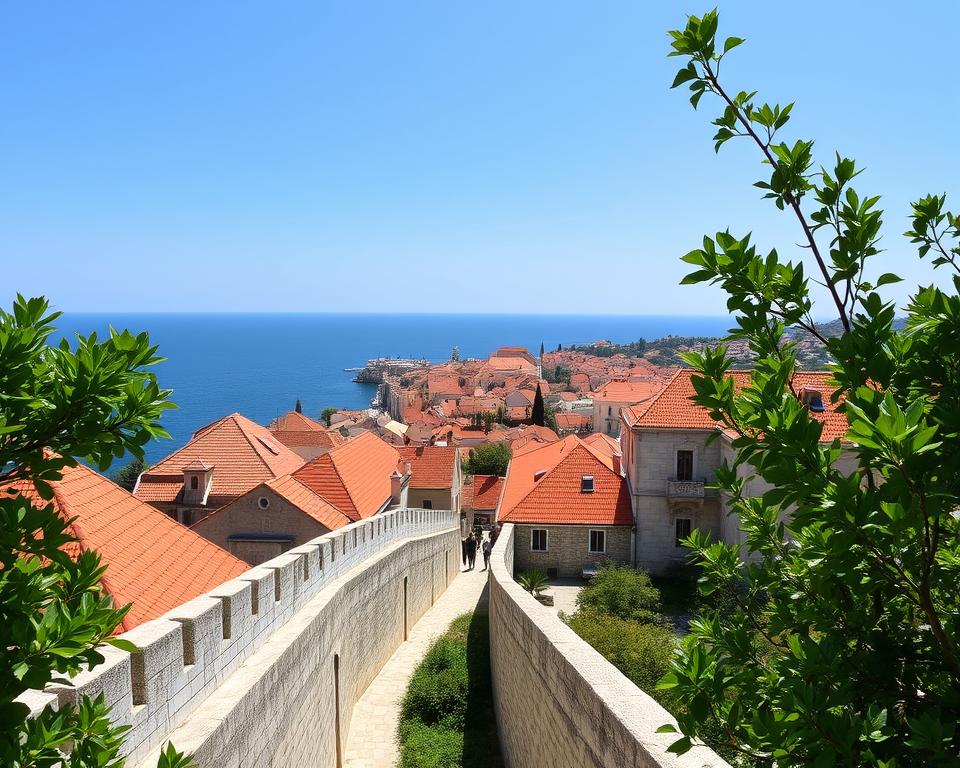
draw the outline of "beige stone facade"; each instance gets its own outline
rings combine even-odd
[[[248,493],[215,513],[204,518],[191,527],[194,531],[252,565],[257,565],[290,549],[329,532],[327,528],[266,486],[260,486],[255,493]]]
[[[515,564],[518,571],[537,569],[556,577],[564,578],[581,576],[585,568],[593,568],[604,563],[631,564],[632,532],[630,526],[527,524],[516,524],[515,529]],[[604,551],[590,552],[591,531],[603,532]],[[535,531],[546,531],[546,551],[536,551],[531,548]],[[542,534],[537,534],[537,538],[542,542]],[[593,536],[595,544],[600,537]]]

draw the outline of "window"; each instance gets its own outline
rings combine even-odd
[[[691,481],[693,478],[693,450],[677,450],[677,466],[676,479],[679,481]]]
[[[688,518],[677,518],[675,525],[676,536],[675,545],[678,547],[682,546],[682,541],[690,535],[692,527],[692,521]]]
[[[531,529],[531,536],[530,551],[539,552],[544,552],[548,551],[548,531],[545,529]]]
[[[270,502],[268,498],[264,496],[258,497],[258,506],[262,509],[266,509],[270,507]]]
[[[600,554],[605,553],[606,549],[605,543],[606,539],[606,532],[602,530],[589,530],[589,553]]]
[[[612,415],[612,406],[608,406],[608,417]]]
[[[426,499],[422,501],[422,505],[424,509],[431,510],[433,509],[432,504],[432,500]]]
[[[190,490],[198,490],[198,476],[194,475],[190,477]]]
[[[581,493],[594,493],[594,477],[591,475],[583,475],[581,478]]]

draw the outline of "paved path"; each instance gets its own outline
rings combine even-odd
[[[436,637],[442,634],[456,617],[475,608],[486,600],[487,572],[478,570],[461,572],[436,602],[413,627],[408,640],[399,647],[355,705],[344,755],[344,768],[393,768],[400,756],[396,736],[401,701],[412,673]]]

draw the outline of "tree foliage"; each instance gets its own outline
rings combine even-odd
[[[48,345],[58,313],[50,313],[47,300],[17,298],[11,312],[0,310],[0,625],[0,762],[4,766],[120,766],[123,729],[111,726],[103,698],[83,698],[76,707],[47,708],[36,718],[28,719],[28,708],[15,699],[29,689],[37,689],[104,661],[96,646],[104,642],[131,650],[130,644],[110,636],[128,609],[118,608],[99,585],[104,569],[97,554],[86,550],[72,559],[63,549],[73,541],[69,525],[52,504],[54,482],[80,458],[104,471],[116,457],[129,453],[142,460],[144,446],[151,438],[167,436],[157,422],[170,392],[160,389],[149,368],[160,360],[146,335],[112,331],[105,340],[92,335]],[[181,755],[169,751],[167,766],[187,765]]]
[[[502,443],[493,443],[479,446],[471,451],[469,456],[464,463],[464,469],[467,474],[474,475],[486,475],[505,476],[512,454],[510,446]]]
[[[531,414],[531,420],[534,425],[541,426],[545,426],[545,407],[543,395],[538,382],[536,389]]]
[[[332,416],[338,412],[338,409],[334,407],[326,407],[321,412],[321,419],[325,425],[325,426],[330,427],[332,423]]]
[[[623,620],[647,623],[665,623],[661,614],[662,605],[660,592],[652,583],[647,572],[626,566],[604,565],[577,595],[577,605],[580,610],[613,616]]]
[[[674,751],[682,751],[711,728],[747,762],[776,766],[956,765],[960,751],[960,590],[960,541],[957,516],[960,469],[960,274],[957,215],[947,212],[944,196],[925,196],[913,204],[911,229],[905,234],[923,256],[953,272],[948,289],[920,286],[909,302],[905,329],[894,331],[895,306],[882,297],[881,287],[900,279],[893,274],[871,276],[883,219],[877,198],[852,187],[860,172],[853,160],[836,154],[829,167],[815,165],[812,140],[780,140],[794,106],[760,103],[755,92],[729,89],[720,79],[721,62],[743,39],[718,40],[716,11],[688,19],[685,29],[671,31],[673,55],[686,58],[673,86],[688,85],[695,108],[705,93],[719,99],[723,112],[714,120],[716,149],[738,137],[758,150],[767,173],[755,186],[798,223],[803,249],[797,260],[785,260],[775,249],[762,254],[749,236],[720,232],[683,258],[695,269],[683,282],[720,284],[736,322],[730,338],[747,341],[757,358],[749,384],[737,391],[727,374],[730,364],[723,347],[686,357],[695,370],[695,399],[734,436],[735,459],[716,472],[716,484],[739,518],[753,562],[745,562],[739,549],[696,531],[686,543],[703,569],[701,591],[731,590],[736,608],[698,619],[663,684],[686,706]],[[822,425],[797,398],[795,344],[783,340],[785,325],[801,326],[824,343],[832,356],[833,398],[849,424],[845,439],[822,442]],[[824,339],[812,319],[811,279],[823,285],[843,333]],[[751,497],[747,486],[751,477],[761,478],[769,490]]]
[[[114,483],[131,492],[134,490],[138,478],[146,468],[143,459],[135,458],[117,470],[113,477]]]

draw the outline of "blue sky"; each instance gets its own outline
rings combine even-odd
[[[682,92],[668,89],[679,60],[666,58],[668,30],[711,5],[625,2],[253,2],[5,4],[0,27],[0,252],[5,266],[0,298],[6,304],[15,291],[48,294],[60,308],[75,311],[383,311],[719,314],[725,305],[719,289],[678,287],[685,270],[678,258],[709,232],[728,227],[788,253],[799,238],[793,221],[761,200],[751,184],[762,172],[751,147],[731,143],[716,157],[710,140],[715,104],[706,98],[695,114]],[[720,32],[748,38],[724,72],[731,87],[757,89],[767,100],[797,101],[788,137],[815,137],[820,159],[829,160],[835,147],[867,167],[859,188],[883,196],[887,222],[882,271],[899,271],[912,284],[933,280],[929,265],[918,264],[903,237],[909,200],[929,191],[952,193],[954,209],[960,208],[955,52],[960,3],[722,3]]]

